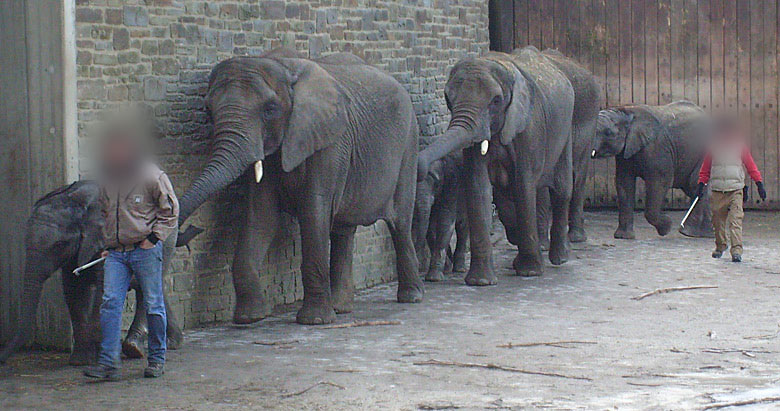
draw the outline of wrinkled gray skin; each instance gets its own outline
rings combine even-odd
[[[53,191],[36,202],[26,226],[25,246],[26,254],[23,291],[16,332],[0,354],[0,364],[4,362],[32,338],[36,312],[44,282],[57,271],[61,270],[63,290],[71,321],[74,341],[69,363],[73,365],[91,364],[96,361],[101,337],[99,312],[103,288],[103,275],[102,264],[83,271],[78,277],[71,272],[76,268],[98,258],[103,248],[103,219],[98,198],[100,189],[96,183],[88,181],[80,181]],[[175,349],[181,344],[182,334],[168,310],[168,326],[169,348]],[[146,337],[146,320],[145,309],[139,308],[129,334],[134,333]],[[165,244],[168,250],[173,250],[175,238]],[[139,299],[138,307],[143,307],[143,300]],[[138,285],[131,285],[131,288],[139,289]]]
[[[460,174],[462,167],[462,157],[458,151],[432,163],[427,176],[417,183],[415,207],[415,212],[412,227],[413,238],[419,261],[427,245],[429,252],[428,267],[423,268],[426,272],[425,280],[433,282],[442,281],[446,272],[465,272],[465,256],[468,238],[465,202],[463,198],[463,188],[459,181],[463,178]],[[450,242],[454,231],[456,235],[456,248],[450,256]]]
[[[567,228],[572,181],[571,129],[574,95],[571,83],[552,61],[533,47],[527,47],[510,54],[491,52],[480,58],[468,58],[460,61],[453,68],[445,88],[445,94],[451,113],[451,119],[447,133],[419,154],[418,174],[427,173],[431,163],[453,151],[464,149],[464,182],[471,246],[471,264],[465,280],[468,285],[489,285],[498,282],[494,271],[490,233],[492,217],[491,194],[510,242],[519,248],[513,265],[518,275],[539,275],[544,268],[538,236],[536,209],[538,190],[550,188],[552,215],[551,241],[549,257],[553,264],[563,264],[568,258]],[[486,155],[481,155],[481,143],[484,139],[490,142]]]
[[[399,281],[397,299],[404,303],[421,302],[424,286],[418,275],[418,264],[411,235],[411,227],[415,197],[418,126],[409,95],[396,80],[351,54],[341,53],[314,60],[299,58],[293,50],[277,49],[259,58],[237,57],[219,63],[211,73],[206,101],[213,127],[213,150],[206,166],[180,201],[180,225],[209,197],[247,172],[248,201],[232,269],[236,298],[234,323],[252,323],[264,318],[267,308],[259,275],[264,257],[278,229],[282,211],[298,218],[301,235],[304,302],[295,319],[302,324],[322,324],[334,321],[336,313],[351,312],[353,303],[352,260],[356,226],[372,224],[380,219],[387,222],[395,247]],[[254,164],[263,160],[263,178],[255,184]]]
[[[572,196],[569,208],[569,216],[568,237],[570,242],[575,243],[588,241],[584,225],[584,203],[586,195],[585,185],[599,110],[600,89],[596,80],[592,73],[573,60],[566,57],[556,50],[548,49],[542,53],[551,60],[556,67],[564,73],[572,85],[575,97],[574,109],[572,119],[572,149],[573,179]],[[549,249],[550,202],[548,190],[542,190],[537,201],[537,209],[539,238],[543,250]]]
[[[615,178],[619,205],[619,225],[613,237],[624,239],[634,239],[633,220],[636,192],[636,178],[644,179],[646,192],[645,217],[661,236],[668,234],[672,227],[672,221],[663,211],[664,199],[669,188],[680,188],[693,200],[696,194],[698,175],[705,152],[710,123],[708,115],[699,107],[689,101],[679,101],[662,106],[637,105],[614,108],[601,111],[598,120],[593,156],[598,158],[615,156],[616,160],[616,174]],[[694,209],[680,233],[694,237],[712,237],[709,204],[709,192]]]

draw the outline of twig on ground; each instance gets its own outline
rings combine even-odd
[[[676,353],[682,353],[691,354],[689,353],[691,352],[687,351],[674,347],[670,349],[671,352]]]
[[[771,334],[752,336],[746,336],[742,337],[743,339],[752,340],[768,340],[777,338],[780,334],[780,330],[777,333]]]
[[[650,292],[645,293],[638,296],[632,297],[633,300],[641,300],[647,297],[660,294],[672,292],[689,290],[704,289],[711,289],[718,288],[718,286],[710,285],[700,285],[696,286],[686,286],[678,287],[662,288],[654,290]]]
[[[326,369],[327,372],[338,373],[359,373],[360,371],[361,370],[351,369]]]
[[[402,323],[399,321],[358,321],[350,323],[339,324],[322,327],[324,329],[336,329],[356,327],[369,326],[399,325]]]
[[[726,349],[712,348],[702,349],[702,352],[707,353],[721,354],[732,353],[740,353],[750,358],[754,358],[756,353],[769,354],[773,351],[760,350],[746,349]]]
[[[593,379],[587,377],[573,376],[550,372],[536,371],[529,370],[508,366],[504,366],[490,363],[486,364],[474,363],[468,363],[444,361],[433,359],[430,360],[412,363],[415,365],[452,366],[452,367],[477,368],[506,371],[531,375],[535,375],[590,381]]]
[[[284,340],[280,341],[256,341],[252,343],[256,345],[271,346],[284,346],[289,345],[296,344],[300,342],[299,340]]]
[[[574,348],[570,345],[583,344],[597,344],[596,342],[588,341],[582,341],[570,340],[568,341],[559,341],[545,342],[523,343],[514,343],[510,342],[506,344],[498,345],[497,348],[522,348],[526,347],[547,346],[555,347],[560,348]]]
[[[443,410],[456,409],[460,409],[461,407],[450,402],[444,402],[440,403],[421,403],[416,406],[420,410]]]
[[[780,397],[766,397],[762,398],[725,403],[712,404],[704,407],[703,410],[719,409],[724,408],[730,407],[750,405],[780,402]]]
[[[327,381],[320,381],[301,391],[281,395],[281,397],[286,398],[297,396],[301,395],[320,385],[325,385],[335,387],[341,390],[345,390],[346,388],[340,385]]]
[[[641,383],[627,382],[628,385],[646,387],[659,387],[663,385],[664,384],[657,384]]]

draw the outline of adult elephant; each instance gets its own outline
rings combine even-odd
[[[44,282],[57,271],[61,270],[63,290],[73,330],[73,348],[69,360],[71,365],[84,365],[96,362],[101,335],[99,312],[101,302],[103,273],[101,264],[86,270],[77,276],[72,273],[74,269],[89,262],[98,257],[103,248],[103,218],[99,198],[99,185],[90,181],[79,181],[52,191],[36,202],[26,225],[25,248],[26,252],[22,300],[15,334],[0,354],[0,364],[4,362],[32,338],[36,312]],[[146,313],[142,297],[138,299],[135,319],[130,328],[125,344],[135,342],[146,335]],[[168,317],[168,348],[175,349],[181,344],[182,334],[172,317],[166,301]],[[166,267],[170,259],[170,253],[176,240],[173,238],[166,242]],[[143,355],[140,347],[136,356]],[[140,289],[136,283],[131,288]]]
[[[596,158],[616,156],[616,174],[615,178],[619,207],[619,225],[613,237],[623,239],[634,239],[633,220],[636,192],[636,178],[643,178],[646,189],[645,217],[662,237],[671,231],[672,221],[663,211],[664,199],[669,188],[680,188],[692,199],[696,196],[698,175],[705,152],[710,123],[709,116],[699,107],[690,101],[678,101],[663,106],[633,105],[608,109],[600,111],[592,155]],[[712,237],[712,229],[709,205],[709,195],[698,202],[681,233],[693,237]]]
[[[469,236],[466,215],[465,201],[461,181],[462,156],[457,151],[432,163],[427,175],[417,183],[415,207],[415,211],[412,228],[414,244],[419,259],[427,243],[430,256],[426,270],[425,280],[433,282],[442,281],[446,272],[465,272],[465,254]],[[450,244],[453,233],[456,233],[456,247],[450,256]]]
[[[261,320],[267,314],[259,274],[263,258],[278,229],[282,210],[296,216],[300,224],[304,302],[295,319],[301,324],[322,324],[334,321],[336,312],[351,312],[353,301],[352,263],[355,230],[358,225],[369,225],[380,219],[387,222],[395,247],[399,282],[396,300],[406,303],[421,302],[423,295],[423,285],[417,274],[418,265],[411,236],[411,227],[415,197],[416,165],[419,129],[409,95],[401,85],[390,76],[349,53],[340,53],[317,60],[298,58],[293,50],[278,49],[258,58],[236,57],[219,63],[210,74],[206,103],[213,126],[213,150],[206,166],[180,201],[180,225],[210,196],[248,172],[254,176],[250,185],[246,211],[232,269],[236,298],[234,322],[244,324]]]
[[[573,181],[571,202],[569,206],[568,237],[570,242],[575,243],[588,241],[584,225],[584,203],[586,195],[585,185],[595,132],[599,110],[600,89],[595,77],[591,72],[573,60],[565,56],[557,50],[548,49],[542,52],[556,67],[564,73],[572,85],[575,97],[574,109],[572,117],[572,147]],[[549,228],[550,204],[548,191],[543,189],[537,204],[539,237],[543,249],[549,248]]]
[[[552,208],[552,223],[549,259],[554,264],[561,264],[568,259],[567,223],[572,181],[571,127],[574,102],[574,93],[571,83],[550,59],[533,47],[527,47],[512,54],[491,52],[480,58],[469,58],[459,61],[452,69],[445,88],[445,95],[451,114],[448,130],[440,139],[419,154],[418,173],[426,172],[432,162],[453,151],[463,149],[465,184],[471,249],[471,264],[465,280],[468,285],[489,285],[498,282],[494,272],[490,234],[492,218],[491,191],[501,220],[505,227],[509,241],[519,248],[513,265],[518,275],[538,275],[544,270],[537,229],[536,203],[538,190],[549,188]]]

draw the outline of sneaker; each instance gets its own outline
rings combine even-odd
[[[712,258],[721,258],[723,253],[722,251],[716,250],[712,252]]]
[[[101,364],[89,367],[84,371],[84,375],[91,378],[100,379],[110,381],[118,381],[120,378],[119,368],[109,366]]]
[[[732,262],[738,263],[742,261],[742,258],[740,254],[733,254],[732,257]]]
[[[147,367],[145,368],[144,373],[144,378],[156,378],[162,376],[164,373],[164,365],[159,363],[149,363]]]

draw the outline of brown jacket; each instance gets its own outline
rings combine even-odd
[[[101,201],[105,218],[104,235],[106,248],[115,248],[135,245],[148,238],[152,243],[165,240],[177,227],[177,222],[179,211],[179,204],[170,181],[166,174],[154,164],[149,163],[141,171],[136,178],[120,182],[103,183],[101,191]]]

